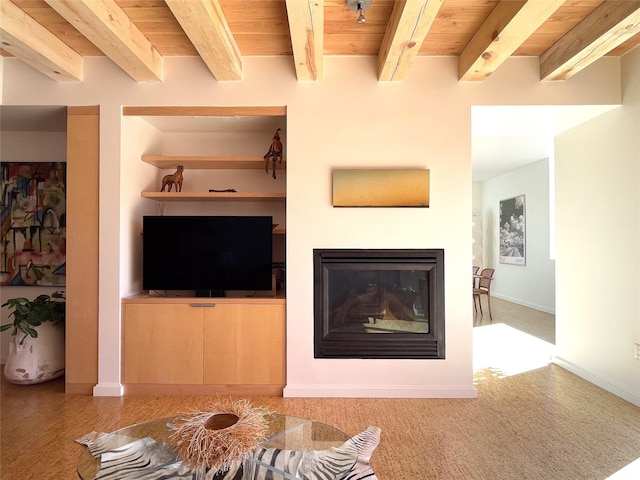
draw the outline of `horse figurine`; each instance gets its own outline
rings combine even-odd
[[[163,192],[168,185],[168,192],[171,192],[172,187],[175,183],[176,188],[176,192],[182,192],[183,176],[183,172],[184,168],[182,165],[178,165],[175,173],[164,176],[162,180],[161,192]]]
[[[282,145],[279,132],[282,130],[279,127],[274,134],[272,143],[268,151],[264,156],[265,164],[265,171],[268,175],[269,171],[269,159],[271,159],[272,167],[272,178],[276,180],[276,162],[282,163]]]

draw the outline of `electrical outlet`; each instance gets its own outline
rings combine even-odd
[[[640,343],[635,343],[634,346],[634,356],[636,359],[640,359]]]

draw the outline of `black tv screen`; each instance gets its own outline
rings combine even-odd
[[[240,290],[247,291],[272,290],[272,217],[268,216],[143,216],[143,290],[196,290],[199,296],[222,296],[226,290]]]

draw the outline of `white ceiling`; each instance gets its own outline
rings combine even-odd
[[[552,156],[554,136],[608,111],[617,106],[604,105],[596,106],[472,106],[472,177],[474,182],[482,182],[529,164]],[[286,131],[282,117],[144,117],[162,131],[269,131],[281,128]],[[0,131],[38,131],[61,132],[66,130],[66,108],[62,106],[0,106]]]
[[[602,105],[600,106],[480,106],[472,107],[472,177],[474,182],[482,182],[537,161],[553,157],[554,137],[559,134],[617,107],[616,105]]]

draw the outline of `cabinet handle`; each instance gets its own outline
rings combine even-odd
[[[191,303],[190,306],[193,307],[205,307],[209,308],[217,306],[215,305],[217,304],[201,303]]]

